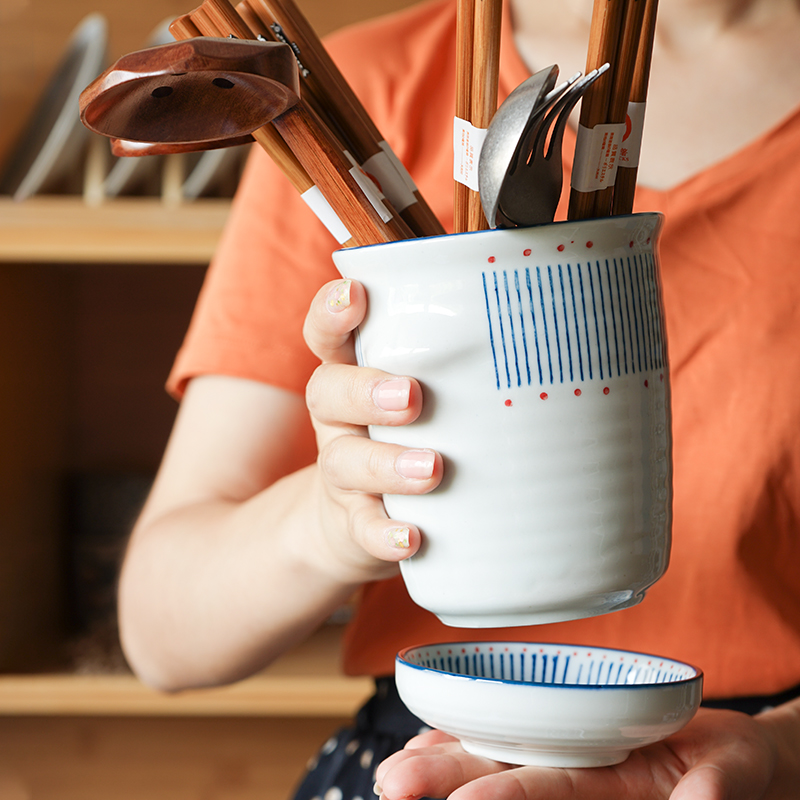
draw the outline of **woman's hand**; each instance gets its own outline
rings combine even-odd
[[[376,779],[384,800],[412,800],[419,797],[448,798],[452,800],[616,800],[785,800],[798,797],[800,774],[796,745],[798,738],[798,711],[789,704],[754,718],[737,712],[701,709],[688,726],[665,741],[634,751],[625,762],[611,767],[582,769],[513,767],[466,753],[456,739],[435,730],[412,739],[404,750],[393,755],[378,767]]]
[[[349,559],[361,580],[375,579],[393,574],[396,569],[395,563],[414,554],[420,545],[420,531],[409,521],[388,520],[380,494],[423,494],[438,486],[442,476],[442,457],[432,450],[375,442],[368,438],[367,425],[399,426],[415,421],[423,407],[419,383],[411,377],[391,375],[378,370],[356,366],[353,332],[366,313],[366,294],[358,282],[339,280],[325,285],[313,300],[304,328],[305,341],[322,362],[307,385],[306,399],[316,434],[319,453],[317,462],[327,518],[323,523],[338,559]]]

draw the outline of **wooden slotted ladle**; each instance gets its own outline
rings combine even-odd
[[[271,121],[350,232],[353,244],[369,244],[413,237],[409,229],[397,218],[384,219],[376,203],[353,174],[338,145],[301,100],[296,62],[291,47],[280,43],[199,37],[126,55],[89,86],[81,96],[81,116],[86,126],[104,135],[125,140],[175,143],[213,142],[250,133],[255,135]]]
[[[295,64],[290,50],[286,46],[203,38],[159,46],[124,56],[86,89],[81,98],[81,118],[86,126],[103,135],[132,141],[197,144],[238,137],[252,132],[297,104],[299,100],[299,86]]]

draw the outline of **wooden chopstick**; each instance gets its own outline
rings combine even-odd
[[[457,0],[456,52],[456,77],[455,118],[469,122],[472,110],[471,96],[472,92],[474,25],[474,0]],[[454,232],[461,233],[469,230],[469,196],[471,191],[468,186],[457,179],[454,184]]]
[[[302,101],[273,120],[271,124],[290,148],[294,156],[310,179],[319,189],[352,237],[346,244],[363,245],[413,238],[414,234],[402,220],[394,214],[385,222],[351,172],[352,165],[344,154],[337,138]],[[225,37],[232,35],[243,39],[254,39],[254,35],[227,0],[208,0],[188,15],[202,35]],[[276,140],[271,132],[260,129],[253,133],[254,139],[272,154]]]
[[[612,65],[612,69],[597,79],[582,98],[579,122],[577,156],[581,141],[596,125],[604,123],[607,115],[611,89],[611,80],[610,76],[617,54],[618,44],[627,0],[594,0],[586,65],[586,74],[607,62]],[[573,220],[592,217],[594,204],[594,192],[578,190],[573,184],[570,193],[568,218]]]
[[[179,40],[197,37],[202,35],[199,29],[191,19],[188,13],[178,17],[171,22],[168,29],[175,39]]]
[[[645,7],[641,31],[630,93],[630,103],[641,104],[637,118],[639,124],[643,123],[644,115],[644,104],[646,103],[655,34],[658,0],[645,0]],[[638,168],[638,144],[641,138],[635,138],[634,144],[637,148],[635,153],[629,155],[634,166],[626,167],[619,167],[615,184],[612,211],[614,215],[631,213],[633,209]],[[640,129],[637,134],[641,136]]]
[[[236,7],[240,14],[251,21],[255,31],[255,20],[259,21],[258,31],[263,36],[290,43],[301,65],[301,81],[307,97],[330,128],[338,133],[356,160],[366,171],[375,173],[391,203],[416,235],[427,236],[445,233],[442,225],[410,178],[406,169],[392,153],[391,149],[310,24],[293,0],[244,0]]]
[[[502,14],[502,0],[474,0],[474,7],[470,105],[470,122],[478,129],[487,129],[497,109],[500,41]],[[479,191],[468,190],[468,230],[486,230],[489,226],[482,208]]]
[[[645,0],[627,0],[618,49],[611,70],[611,85],[608,108],[605,124],[621,124],[626,122],[627,114],[639,44],[646,4]],[[612,207],[615,184],[611,184],[594,193],[593,217],[609,216],[612,212]]]

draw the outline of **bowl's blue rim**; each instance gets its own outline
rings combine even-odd
[[[535,642],[508,640],[477,641],[473,640],[414,645],[402,648],[395,657],[395,663],[419,671],[451,676],[455,678],[492,684],[504,684],[516,686],[527,686],[548,689],[611,690],[644,690],[663,687],[687,686],[692,683],[703,682],[704,672],[695,665],[669,657],[646,653],[602,646],[549,642]],[[475,645],[488,646],[512,646],[576,648],[598,650],[615,653],[661,659],[696,671],[694,676],[678,680],[660,683],[598,685],[594,684],[559,683],[545,683],[468,675],[411,663],[403,657],[410,651],[424,648],[447,647],[466,647]]]

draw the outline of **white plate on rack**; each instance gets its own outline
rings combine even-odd
[[[16,146],[10,153],[5,170],[0,178],[0,194],[11,194],[16,201],[47,190],[74,169],[90,133],[79,120],[79,97],[83,89],[103,71],[106,58],[107,36],[107,22],[104,16],[93,12],[85,17],[74,30],[60,62],[36,107]]]
[[[185,200],[194,200],[204,195],[212,192],[221,184],[225,183],[230,184],[234,187],[242,168],[243,161],[248,150],[248,145],[241,145],[232,147],[205,151],[194,167],[188,174],[182,188],[182,195]],[[232,176],[236,176],[236,180],[232,180]]]
[[[115,197],[129,193],[151,180],[153,175],[162,163],[162,156],[145,155],[147,156],[127,156],[115,158],[113,163],[103,183],[103,197]],[[165,44],[175,41],[168,28],[175,17],[169,17],[164,20],[151,32],[146,41],[145,47],[151,47]]]

